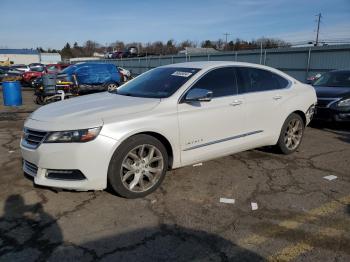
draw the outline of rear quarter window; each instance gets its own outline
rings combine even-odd
[[[238,80],[238,93],[260,92],[267,91],[282,89],[287,87],[289,83],[288,80],[279,75],[264,69],[244,67],[239,67],[241,68],[237,68]]]

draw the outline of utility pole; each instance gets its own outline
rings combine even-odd
[[[228,36],[231,34],[227,33],[222,34],[225,36],[225,48],[227,48],[228,38]]]
[[[319,38],[319,34],[320,24],[322,16],[320,12],[317,16],[318,17],[317,20],[317,30],[316,39],[315,46],[318,46]]]

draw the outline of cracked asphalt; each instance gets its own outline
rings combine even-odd
[[[169,172],[160,189],[143,199],[129,200],[118,197],[107,191],[86,192],[56,191],[46,188],[34,187],[32,181],[23,175],[19,147],[19,141],[24,120],[35,108],[29,91],[24,91],[24,106],[13,108],[0,107],[0,261],[121,261],[350,261],[350,132],[347,126],[332,127],[321,125],[307,128],[302,145],[297,153],[287,156],[277,154],[268,149],[257,149],[206,162],[202,166],[182,168]],[[236,199],[234,204],[225,204],[218,202],[221,197]],[[338,178],[330,182],[322,177],[334,174]],[[258,210],[252,211],[251,202],[258,203]]]

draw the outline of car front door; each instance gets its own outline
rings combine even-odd
[[[238,93],[245,95],[245,101],[247,117],[246,125],[250,133],[251,132],[255,132],[258,134],[251,138],[252,147],[257,146],[269,144],[279,133],[285,117],[283,113],[283,106],[290,97],[289,81],[273,72],[258,68],[246,67],[239,67],[237,70]]]
[[[239,151],[242,142],[241,138],[246,134],[245,117],[245,106],[244,95],[237,95],[236,74],[234,67],[224,67],[211,70],[199,79],[190,89],[191,90],[196,88],[209,90],[213,92],[213,98],[209,101],[186,102],[184,98],[189,90],[184,95],[178,105],[178,115],[180,135],[181,160],[184,165],[206,160],[218,156],[228,154],[236,150]]]

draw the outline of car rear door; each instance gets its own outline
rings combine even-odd
[[[211,101],[207,102],[185,102],[182,100],[178,105],[178,114],[181,149],[181,160],[184,165],[230,153],[236,149],[239,150],[241,144],[243,143],[241,139],[246,132],[245,119],[245,104],[243,95],[237,95],[236,75],[234,67],[224,67],[211,70],[200,78],[190,89],[198,88],[213,91],[213,97]]]
[[[280,129],[285,119],[284,110],[283,106],[291,96],[291,91],[288,87],[292,84],[288,80],[279,75],[270,71],[258,68],[246,67],[239,67],[237,70],[238,94],[244,94],[245,98],[247,118],[247,122],[246,124],[249,132],[257,132],[256,136],[252,137],[252,143],[265,144],[279,135]]]

